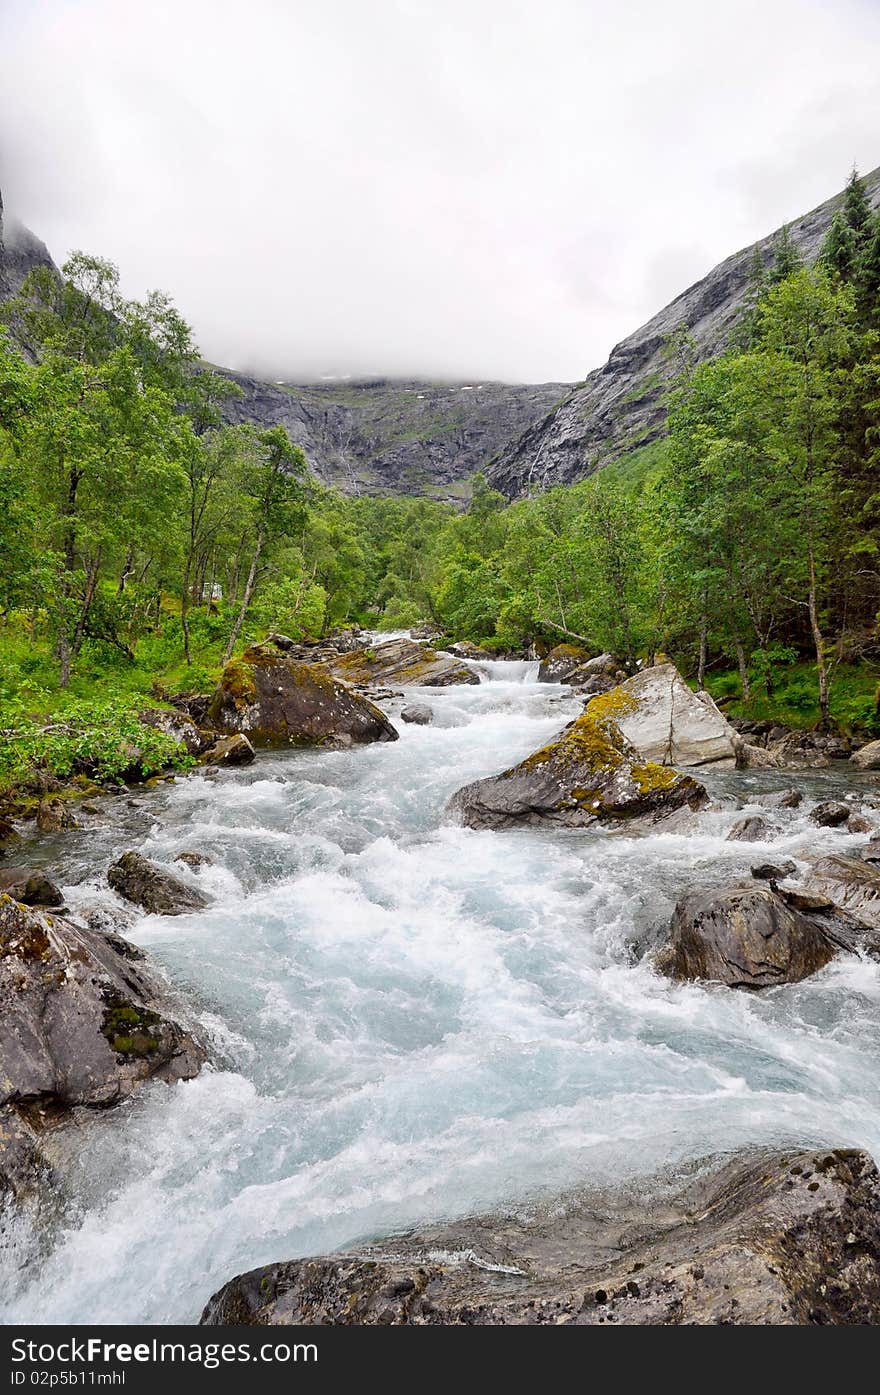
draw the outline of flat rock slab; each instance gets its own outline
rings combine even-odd
[[[880,1180],[871,1157],[855,1149],[810,1152],[751,1152],[684,1186],[674,1200],[651,1201],[648,1188],[626,1201],[600,1194],[560,1199],[553,1207],[532,1213],[527,1221],[493,1215],[407,1233],[354,1252],[268,1265],[234,1278],[208,1301],[202,1324],[584,1325],[875,1324],[880,1316]]]
[[[383,643],[368,649],[361,649],[328,662],[334,674],[352,684],[372,685],[392,682],[404,686],[421,686],[442,687],[460,684],[479,684],[479,676],[464,663],[448,654],[441,654],[411,640],[401,638]]]

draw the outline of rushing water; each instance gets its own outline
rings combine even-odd
[[[87,832],[40,844],[34,851],[64,876],[70,906],[119,905],[105,886],[108,860],[133,845],[213,894],[209,911],[175,919],[131,916],[128,932],[163,968],[213,1034],[219,1064],[189,1083],[151,1086],[118,1110],[81,1114],[53,1143],[69,1200],[51,1221],[19,1219],[7,1235],[4,1320],[55,1322],[188,1322],[227,1277],[262,1263],[336,1248],[422,1221],[529,1203],[537,1194],[589,1183],[647,1178],[709,1154],[755,1143],[863,1145],[880,1153],[880,967],[858,959],[841,959],[807,982],[750,996],[720,987],[670,984],[654,973],[649,956],[683,887],[740,876],[757,857],[857,846],[863,839],[808,824],[805,809],[775,811],[772,846],[723,841],[754,793],[797,782],[819,799],[840,791],[840,775],[727,774],[710,779],[721,810],[695,815],[690,830],[631,838],[620,832],[468,831],[443,822],[443,805],[455,788],[526,756],[581,709],[566,689],[535,683],[535,665],[481,661],[481,685],[408,694],[435,707],[433,726],[399,726],[401,740],[347,752],[264,754],[248,770],[200,772],[129,801],[123,798]],[[214,863],[196,874],[171,861],[182,848],[204,851]]]

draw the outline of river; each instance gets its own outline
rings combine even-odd
[[[106,887],[106,866],[121,849],[133,846],[203,887],[215,899],[207,911],[181,918],[128,915],[127,934],[157,962],[211,1035],[217,1064],[186,1084],[150,1086],[117,1110],[80,1114],[52,1143],[67,1199],[52,1217],[21,1215],[6,1232],[2,1316],[4,1322],[186,1322],[195,1320],[208,1296],[233,1274],[263,1263],[333,1250],[419,1222],[527,1205],[538,1196],[597,1182],[659,1184],[679,1167],[747,1144],[862,1145],[880,1156],[880,965],[842,958],[809,981],[755,995],[709,986],[671,984],[654,973],[647,951],[660,940],[677,896],[688,886],[739,877],[758,858],[857,847],[864,839],[809,824],[808,803],[854,787],[846,772],[717,774],[706,779],[721,808],[693,816],[691,829],[629,838],[624,831],[470,831],[443,822],[445,800],[461,785],[519,760],[557,732],[582,706],[565,688],[535,682],[536,664],[483,663],[481,685],[410,692],[436,711],[432,726],[405,726],[389,705],[401,740],[345,752],[263,753],[244,771],[204,771],[105,805],[88,829],[35,843],[30,851],[61,879],[71,908],[121,907]],[[725,842],[726,832],[755,793],[794,784],[809,792],[802,809],[774,811],[773,845]],[[207,853],[213,865],[194,873],[171,860],[183,848]]]

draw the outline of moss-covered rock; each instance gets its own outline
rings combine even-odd
[[[465,663],[407,639],[402,638],[386,642],[369,649],[361,649],[330,661],[333,672],[348,682],[364,686],[391,683],[407,686],[421,686],[442,687],[459,684],[479,684],[479,676]]]
[[[637,819],[654,821],[684,806],[699,808],[706,800],[705,788],[695,780],[663,766],[641,759],[622,734],[619,720],[632,710],[635,700],[620,687],[592,699],[582,715],[558,737],[514,767],[463,788],[454,795],[447,809],[469,827],[498,828],[547,821],[570,827],[585,827],[597,822],[614,823]]]
[[[253,745],[343,748],[378,741],[397,740],[397,732],[381,709],[351,688],[322,665],[305,663],[280,653],[272,646],[253,646],[225,667],[209,709],[209,720],[219,732],[245,735]]]

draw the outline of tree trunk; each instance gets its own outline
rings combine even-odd
[[[734,640],[738,669],[741,683],[742,697],[744,702],[748,703],[751,699],[750,684],[744,648],[739,635],[735,635]]]
[[[99,574],[100,560],[100,551],[88,569],[83,602],[75,628],[71,650],[72,657],[76,658],[79,654],[85,634],[85,627],[88,615],[95,593]]]
[[[699,690],[703,690],[705,686],[705,675],[707,663],[707,616],[705,606],[705,595],[704,597],[704,605],[701,615],[699,637],[699,652],[697,681]]]
[[[829,700],[827,670],[824,653],[823,642],[818,616],[815,559],[813,548],[811,543],[808,550],[809,564],[809,593],[808,604],[811,632],[815,648],[818,680],[818,695],[820,714],[820,725],[823,729],[828,727],[829,711]]]
[[[124,594],[127,580],[133,569],[134,559],[134,553],[133,549],[129,549],[127,556],[120,575],[118,586],[117,595],[120,596]]]
[[[263,537],[261,533],[258,537],[245,587],[241,605],[222,659],[224,665],[229,662],[238,640],[255,587],[258,566],[263,544]]]

